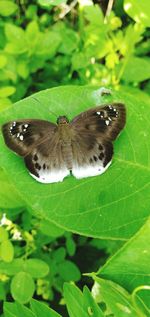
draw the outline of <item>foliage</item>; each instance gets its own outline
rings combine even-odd
[[[149,202],[149,120],[149,95],[150,77],[149,54],[150,50],[149,31],[149,21],[150,3],[145,0],[137,4],[136,0],[116,1],[112,11],[104,15],[98,1],[85,0],[87,1],[43,0],[26,2],[0,1],[0,21],[0,111],[0,124],[15,118],[40,118],[56,121],[54,114],[66,113],[70,118],[87,108],[102,103],[116,101],[125,102],[127,109],[127,124],[122,134],[115,143],[115,153],[112,165],[102,176],[85,179],[79,181],[71,177],[66,178],[63,183],[44,185],[35,182],[28,174],[21,159],[17,157],[5,147],[2,137],[0,137],[0,219],[0,300],[5,301],[3,317],[30,317],[47,316],[58,317],[63,316],[78,317],[99,316],[115,317],[133,316],[142,317],[150,315],[149,293],[150,289],[149,270],[149,245],[150,241]],[[112,96],[99,96],[99,86],[112,87]],[[74,285],[76,281],[80,287],[87,283],[91,291],[85,285],[82,291]],[[64,85],[61,87],[39,91],[59,85]],[[32,95],[24,100],[17,101],[28,95]],[[40,91],[33,98],[32,93]],[[81,280],[81,273],[87,272]],[[91,86],[74,86],[87,84]],[[55,309],[49,308],[47,304]]]
[[[40,0],[37,4],[31,3],[25,4],[20,7],[11,1],[7,1],[10,5],[4,7],[4,1],[1,1],[0,14],[4,17],[1,21],[0,81],[1,81],[0,96],[0,107],[3,108],[11,103],[11,100],[16,101],[32,92],[62,84],[96,84],[116,87],[120,84],[138,86],[145,80],[149,80],[150,74],[147,56],[150,50],[148,33],[145,29],[149,22],[149,5],[147,1],[142,2],[141,7],[136,5],[136,1],[124,1],[124,10],[131,16],[135,23],[123,23],[123,19],[121,15],[117,16],[113,10],[109,16],[104,19],[101,9],[97,4],[94,6],[91,0],[87,1],[87,5],[83,5],[83,1],[79,1],[78,6],[71,11],[69,18],[61,19],[66,13],[68,8],[64,1],[46,1]],[[17,15],[17,19],[14,26],[14,21],[15,15]],[[61,5],[55,7],[53,3]],[[143,15],[140,13],[142,9]]]

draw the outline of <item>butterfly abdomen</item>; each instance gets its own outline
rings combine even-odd
[[[70,170],[72,170],[73,155],[72,150],[71,143],[67,142],[69,143],[65,142],[67,143],[63,143],[62,146],[62,153],[63,159],[67,168]]]
[[[62,156],[64,162],[66,166],[69,170],[72,170],[73,155],[72,148],[71,144],[73,136],[73,131],[70,127],[70,124],[68,123],[64,124],[62,124],[58,125],[58,132],[61,144],[61,148]]]

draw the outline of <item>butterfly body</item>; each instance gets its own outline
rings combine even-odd
[[[113,154],[113,142],[125,125],[126,115],[125,106],[120,103],[114,103],[93,108],[81,113],[70,122],[66,116],[60,116],[57,120],[57,125],[48,121],[35,119],[24,119],[6,123],[2,128],[5,142],[8,147],[19,155],[23,157],[27,168],[32,176],[38,181],[44,183],[51,183],[61,181],[67,176],[71,174],[78,178],[94,176],[102,174],[107,169],[111,162]]]

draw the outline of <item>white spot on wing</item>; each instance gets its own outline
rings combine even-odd
[[[103,165],[99,165],[93,166],[89,165],[81,167],[77,166],[73,167],[72,172],[73,175],[78,179],[94,176],[100,175],[105,172],[111,163],[111,160],[104,168]]]
[[[108,127],[109,124],[109,120],[106,120],[105,122]]]
[[[19,138],[22,142],[24,138],[23,135],[20,135],[20,136]]]
[[[70,175],[70,171],[66,168],[59,170],[51,170],[53,171],[46,170],[46,171],[42,169],[39,172],[38,170],[39,177],[35,176],[34,174],[30,173],[31,176],[39,182],[44,183],[49,183],[62,182],[65,177],[69,175]]]

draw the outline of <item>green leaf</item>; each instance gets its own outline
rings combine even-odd
[[[20,197],[19,194],[15,188],[10,181],[10,180],[9,176],[5,173],[4,172],[4,171],[0,169],[0,185],[1,183],[0,190],[0,208],[10,209],[11,208],[18,208],[23,206],[24,205],[23,201]]]
[[[63,280],[67,282],[70,281],[76,281],[80,280],[81,275],[79,270],[77,266],[72,262],[68,260],[66,260],[58,264],[58,269],[59,273]]]
[[[3,242],[8,239],[8,233],[5,228],[1,227],[0,228],[0,243]]]
[[[99,5],[97,4],[95,5],[88,6],[84,6],[84,13],[87,20],[93,24],[94,24],[98,27],[101,27],[102,26],[104,22],[104,18],[103,13]]]
[[[40,57],[48,58],[48,59],[52,58],[55,54],[61,41],[61,38],[59,34],[55,32],[51,31],[49,31],[47,32],[41,36],[39,41],[37,42],[35,55],[39,58]]]
[[[2,301],[6,300],[6,294],[5,283],[1,282],[0,283],[0,300],[4,300]]]
[[[16,90],[16,88],[12,86],[4,86],[6,87],[1,87],[0,90],[0,97],[3,98],[10,96],[14,94]]]
[[[70,29],[64,28],[63,35],[63,40],[59,48],[59,52],[65,54],[71,54],[75,49],[76,51],[77,45],[78,47],[79,40],[78,36],[76,32]]]
[[[6,274],[11,276],[12,275],[19,273],[21,271],[23,271],[29,274],[34,278],[41,278],[45,276],[49,273],[49,266],[43,261],[39,259],[29,259],[25,260],[21,259],[15,259],[10,263],[12,264],[6,263],[4,263],[0,262],[0,273]]]
[[[100,92],[99,88],[87,87],[64,86],[43,91],[36,94],[35,97],[40,101],[38,102],[31,96],[17,103],[1,113],[0,120],[2,124],[8,121],[23,118],[38,118],[56,122],[55,116],[51,114],[51,110],[58,116],[61,114],[68,114],[69,120],[82,111],[94,106],[102,103],[120,101],[126,103],[127,113],[127,123],[125,128],[119,137],[114,143],[114,156],[112,164],[109,168],[103,175],[84,179],[78,180],[71,176],[65,179],[62,183],[44,184],[35,181],[29,174],[23,162],[22,158],[18,157],[6,147],[2,135],[0,138],[0,164],[5,170],[14,185],[21,196],[26,202],[30,209],[41,214],[42,219],[49,220],[67,230],[93,237],[120,239],[124,240],[129,238],[142,226],[149,214],[150,210],[149,199],[150,185],[149,181],[150,177],[149,157],[150,153],[150,138],[148,137],[150,128],[150,124],[148,119],[150,115],[149,98],[145,94],[145,99],[137,89],[136,94],[131,92],[113,92],[112,97],[100,97]]]
[[[67,307],[68,312],[70,317],[78,317],[76,316],[85,317],[89,317],[88,311],[85,309],[84,305],[84,301],[82,292],[74,285],[73,285],[66,283],[64,285],[64,296]]]
[[[66,249],[63,247],[61,247],[53,251],[53,258],[54,258],[56,263],[60,263],[60,262],[64,261],[64,260],[66,256]]]
[[[26,79],[29,75],[29,68],[27,62],[28,61],[21,60],[19,62],[18,60],[17,68],[17,72],[21,78]]]
[[[98,275],[103,278],[110,279],[115,282],[118,283],[124,287],[129,291],[132,292],[137,286],[142,285],[150,285],[149,265],[150,261],[150,254],[149,250],[150,240],[150,219],[149,219],[140,230],[118,251],[103,267],[99,270]],[[147,303],[147,299],[145,297],[146,301]]]
[[[14,255],[14,248],[12,243],[10,242],[12,241],[6,240],[4,241],[0,244],[0,255],[1,259],[5,262],[12,262]]]
[[[48,7],[52,5],[52,6],[61,5],[59,4],[64,4],[68,1],[66,0],[38,0],[38,2],[41,6],[45,6]]]
[[[13,278],[11,282],[11,293],[14,299],[18,301],[18,302],[23,304],[29,302],[31,299],[34,293],[35,289],[35,285],[33,279],[30,274],[23,272],[18,272]]]
[[[61,317],[61,315],[60,315],[49,307],[42,303],[36,300],[33,300],[32,298],[31,303],[30,301],[32,311],[36,314],[36,317],[42,317],[40,316],[47,317]]]
[[[25,35],[25,31],[20,27],[14,25],[10,23],[6,23],[5,26],[5,34],[7,38],[8,42],[5,47],[5,50],[9,53],[13,54],[17,54],[18,55],[26,52],[27,50],[27,44]]]
[[[131,57],[128,62],[126,66],[125,70],[122,77],[126,82],[140,82],[146,80],[150,78],[150,64],[148,59],[136,57]]]
[[[0,262],[0,273],[5,274],[9,276],[11,276],[15,274],[20,272],[24,263],[25,262],[21,259],[15,259],[10,263],[8,263]]]
[[[5,17],[12,15],[18,8],[17,4],[13,3],[15,2],[4,0],[6,1],[1,0],[0,3],[0,15],[4,16]]]
[[[45,220],[43,219],[40,223],[40,231],[44,234],[51,237],[58,237],[63,235],[64,234],[64,230],[63,229],[59,227],[54,223],[49,220]]]
[[[124,0],[124,9],[128,15],[138,23],[142,23],[144,26],[149,27],[150,27],[150,18],[149,20],[150,14],[150,2],[146,0],[141,0],[143,1],[137,0]]]
[[[98,302],[101,301],[105,303],[106,303],[107,309],[110,313],[115,314],[112,316],[119,317],[124,317],[128,316],[133,317],[139,317],[142,315],[139,315],[132,303],[130,294],[124,289],[115,283],[96,277],[94,278],[96,282],[97,283],[95,283],[92,291],[95,298],[97,298]],[[143,317],[147,317],[144,314]]]
[[[4,305],[4,309],[5,317],[22,317],[20,316],[27,317],[36,317],[36,315],[28,308],[19,303],[15,303],[5,302]]]
[[[98,317],[103,317],[104,315],[100,309],[100,308],[96,302],[95,301],[92,295],[87,287],[85,286],[83,290],[84,302],[85,309],[88,311],[89,315],[89,316]]]
[[[69,255],[69,256],[73,256],[75,253],[76,249],[76,245],[73,239],[72,235],[68,234],[66,237],[66,248]]]
[[[1,54],[0,55],[0,69],[2,69],[7,63],[7,57],[5,55]]]
[[[29,259],[25,261],[24,262],[24,267],[23,267],[25,272],[27,272],[34,278],[41,278],[45,276],[49,273],[49,266],[43,261],[39,259],[35,259],[35,258],[33,259]]]

